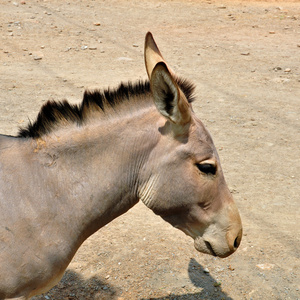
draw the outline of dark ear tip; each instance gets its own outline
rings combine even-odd
[[[151,37],[153,38],[153,36],[151,32],[149,30],[146,34],[146,38]]]
[[[151,41],[154,41],[154,39],[152,34],[149,30],[146,34],[145,39],[145,45]]]

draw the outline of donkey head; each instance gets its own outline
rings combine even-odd
[[[159,141],[150,156],[149,161],[144,171],[144,182],[141,187],[139,195],[141,200],[158,215],[171,224],[193,238],[195,247],[199,251],[221,257],[225,257],[233,253],[239,246],[242,235],[242,227],[240,215],[225,181],[217,152],[210,135],[201,122],[195,115],[184,91],[182,80],[178,78],[165,62],[153,38],[151,33],[147,33],[145,43],[145,62],[154,101],[160,116],[158,120]]]

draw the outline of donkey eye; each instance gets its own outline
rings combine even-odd
[[[208,175],[209,174],[215,175],[216,173],[216,166],[212,164],[206,163],[202,163],[204,164],[197,164],[198,169],[203,173]]]

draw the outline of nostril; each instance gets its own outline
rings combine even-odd
[[[240,230],[235,240],[234,241],[234,247],[235,251],[239,246],[242,238],[242,230]]]
[[[234,242],[234,248],[238,248],[239,244],[238,239],[238,237],[237,237]]]

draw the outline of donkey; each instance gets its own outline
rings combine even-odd
[[[198,251],[220,257],[227,257],[238,248],[242,235],[242,227],[240,215],[224,179],[218,155],[210,135],[192,109],[194,86],[188,81],[176,76],[163,59],[151,33],[146,33],[144,57],[149,81],[121,84],[117,89],[101,91],[86,91],[80,105],[72,105],[67,102],[48,102],[42,108],[35,122],[20,130],[18,137],[0,135],[0,299],[26,299],[45,292],[58,283],[68,265],[83,241],[99,229],[128,210],[140,200],[156,214],[194,239],[194,246]]]

